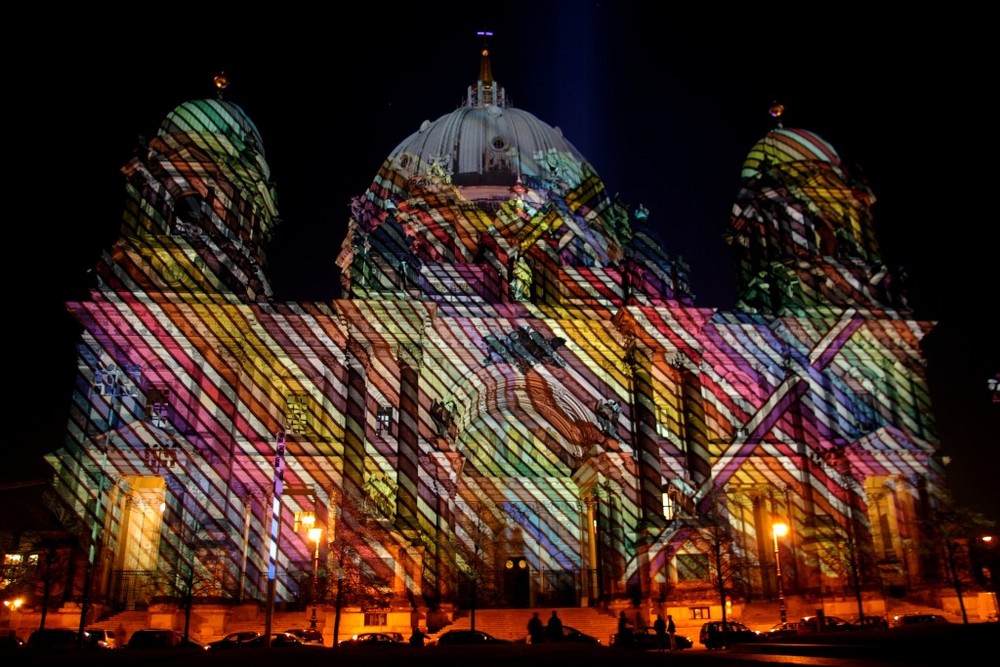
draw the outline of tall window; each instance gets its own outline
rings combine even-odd
[[[286,432],[298,434],[302,434],[307,431],[308,423],[308,412],[307,399],[305,394],[290,394],[286,396],[285,420]]]
[[[156,387],[148,390],[146,394],[146,416],[147,420],[152,426],[163,429],[167,428],[170,424],[169,413],[170,406],[169,397],[169,389],[162,387]]]
[[[392,418],[392,407],[379,407],[377,414],[377,435],[389,434]]]

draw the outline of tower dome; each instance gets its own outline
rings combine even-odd
[[[742,165],[743,182],[734,205],[727,236],[736,253],[739,305],[749,310],[768,312],[824,306],[885,308],[899,305],[905,301],[881,260],[871,212],[876,199],[866,181],[845,164],[831,144],[812,131],[783,127],[779,124],[753,145]]]
[[[751,148],[743,164],[742,178],[753,178],[773,165],[784,163],[819,161],[839,167],[841,162],[840,157],[831,144],[813,132],[801,129],[789,129],[778,127],[769,132]]]
[[[269,177],[269,169],[264,159],[263,139],[254,124],[239,105],[220,99],[201,99],[183,102],[166,115],[160,126],[158,136],[186,135],[201,149],[208,151],[214,157],[226,157],[243,160],[252,155],[252,161],[257,162],[265,179]]]
[[[252,301],[271,299],[272,291],[264,269],[266,262],[265,246],[279,220],[275,195],[259,131],[241,107],[220,98],[185,101],[172,109],[163,119],[154,138],[122,169],[127,178],[128,197],[135,200],[134,215],[127,215],[115,261],[121,265],[117,271],[131,273],[131,279],[149,289],[185,292],[226,289],[237,299]]]

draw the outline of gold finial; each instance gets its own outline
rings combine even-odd
[[[774,101],[769,109],[769,115],[776,120],[777,124],[781,127],[781,119],[784,113],[785,109],[784,105],[777,101]]]
[[[213,77],[213,81],[218,93],[219,98],[221,99],[224,90],[228,87],[230,82],[224,71],[223,71]]]

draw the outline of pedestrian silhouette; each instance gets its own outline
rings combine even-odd
[[[545,628],[541,620],[538,612],[534,612],[528,623],[527,627],[529,635],[529,640],[532,644],[544,641],[545,635]]]
[[[562,624],[561,620],[558,616],[557,611],[553,610],[546,627],[546,633],[549,640],[554,642],[562,640]]]
[[[632,635],[632,624],[628,619],[624,610],[621,609],[618,620],[618,631],[621,636],[626,637]]]
[[[671,651],[677,651],[675,632],[676,634],[676,627],[672,615],[668,614],[667,619],[667,632],[669,636],[670,648]]]
[[[657,648],[661,652],[664,647],[666,639],[667,625],[661,614],[658,614],[656,619],[654,622],[653,627],[656,634]]]

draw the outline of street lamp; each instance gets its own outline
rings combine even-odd
[[[313,608],[310,623],[311,628],[315,629],[317,624],[317,613],[316,606],[319,587],[318,571],[319,565],[319,554],[320,544],[323,533],[323,529],[314,527],[308,529],[308,538],[315,543],[313,562],[312,583],[312,594]]]
[[[19,597],[12,599],[7,599],[3,601],[3,605],[8,611],[8,618],[5,625],[9,627],[13,622],[13,613],[19,610],[25,600]]]
[[[789,526],[783,522],[777,522],[772,525],[775,564],[776,572],[776,581],[779,603],[780,621],[783,625],[787,620],[787,609],[784,592],[783,580],[780,562],[779,544],[778,537],[784,537],[788,534]]]

